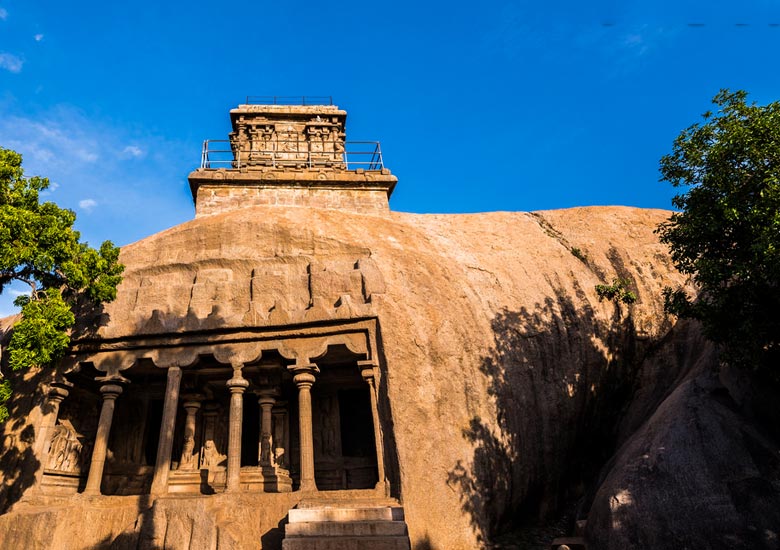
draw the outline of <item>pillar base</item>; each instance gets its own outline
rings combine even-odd
[[[292,481],[287,470],[281,468],[269,466],[252,468],[242,468],[240,481],[242,490],[271,493],[292,492]]]
[[[176,470],[170,472],[168,482],[168,493],[190,493],[201,494],[202,476],[200,470]]]
[[[319,491],[314,481],[307,482],[301,483],[298,492],[305,493],[316,493]]]

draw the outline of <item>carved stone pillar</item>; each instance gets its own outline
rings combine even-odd
[[[231,393],[229,417],[229,424],[226,484],[226,491],[237,491],[240,487],[241,445],[243,414],[243,394],[250,383],[242,377],[241,368],[234,365],[233,376],[226,384]]]
[[[172,366],[167,369],[167,381],[156,460],[154,474],[151,489],[151,494],[162,494],[167,492],[175,426],[182,372],[178,366]]]
[[[48,464],[49,458],[48,454],[50,449],[52,433],[57,421],[59,412],[60,405],[65,398],[69,395],[69,389],[74,385],[66,381],[52,383],[48,388],[42,409],[43,415],[39,427],[35,442],[34,453],[40,464],[40,468],[36,471],[35,482],[36,488],[40,489],[40,483],[43,477],[44,471]]]
[[[117,380],[108,380],[100,389],[103,399],[91,460],[87,483],[84,491],[84,495],[99,495],[107,450],[107,446],[112,422],[116,399],[122,393],[122,389]]]
[[[184,441],[179,465],[179,469],[184,470],[195,470],[198,466],[198,454],[195,454],[195,438],[197,413],[201,405],[202,396],[198,395],[189,395],[185,397],[183,407],[186,412],[186,416],[184,430]]]
[[[383,445],[383,441],[378,411],[376,389],[376,381],[374,375],[374,365],[369,362],[360,361],[358,364],[361,369],[361,374],[363,378],[369,386],[371,409],[374,430],[376,451],[378,476],[378,482],[376,488],[388,493],[388,486],[386,478]]]
[[[269,389],[265,389],[258,392],[259,397],[258,402],[261,409],[261,423],[259,453],[259,465],[262,467],[268,467],[275,466],[273,455],[274,450],[272,444],[272,424],[273,420],[272,415],[272,410],[276,400],[276,391]]]
[[[301,365],[292,368],[294,375],[293,379],[298,389],[299,425],[300,453],[300,491],[317,491],[315,477],[312,425],[311,387],[315,381],[315,373],[320,371],[315,364]]]

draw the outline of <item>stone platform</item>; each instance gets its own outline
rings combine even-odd
[[[283,544],[283,550],[409,550],[410,546],[403,508],[395,501],[388,498],[371,502],[317,501],[303,501],[295,508],[289,511]]]

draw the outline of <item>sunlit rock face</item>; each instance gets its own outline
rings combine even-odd
[[[660,292],[664,286],[684,284],[652,232],[668,213],[626,208],[587,208],[548,212],[465,215],[358,214],[323,208],[252,207],[199,218],[123,248],[121,260],[128,266],[116,300],[102,312],[98,335],[109,341],[166,334],[172,337],[210,329],[287,327],[368,318],[378,319],[379,405],[391,493],[403,503],[411,543],[436,548],[472,548],[522,518],[553,515],[559,506],[580,494],[610,454],[618,438],[636,428],[676,378],[692,368],[700,352],[688,349],[690,328],[676,331],[663,313]],[[630,306],[598,301],[594,286],[618,277],[628,278],[639,300]]]

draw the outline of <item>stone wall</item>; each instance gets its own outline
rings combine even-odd
[[[201,185],[197,191],[196,204],[196,217],[206,216],[253,206],[269,206],[292,207],[297,206],[332,209],[358,213],[383,214],[389,213],[388,195],[386,190],[347,189],[332,189],[317,187],[242,186],[238,187]]]

